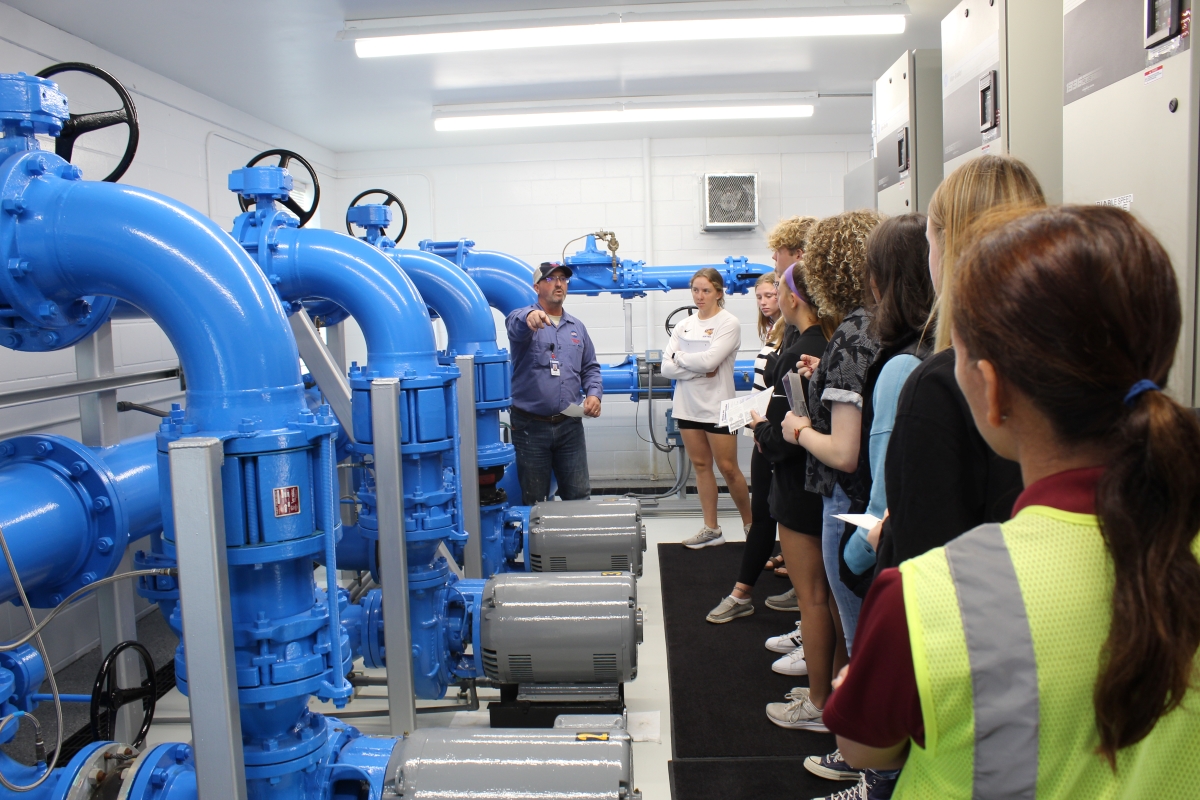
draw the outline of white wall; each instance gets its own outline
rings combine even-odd
[[[322,148],[186,88],[8,7],[0,4],[0,72],[36,72],[55,62],[82,61],[101,66],[117,76],[132,92],[141,127],[141,140],[134,163],[121,182],[163,193],[212,216],[227,228],[237,205],[224,186],[226,175],[249,155],[271,147],[289,147],[303,153],[330,177],[333,155]],[[170,367],[178,363],[173,349],[154,322],[142,320],[113,322],[116,370],[125,373]],[[75,357],[72,349],[40,354],[15,352],[0,347],[0,393],[67,382],[75,379]],[[80,438],[78,400],[67,399],[0,410],[0,439],[37,430]],[[93,647],[98,639],[93,598],[59,617],[45,637],[52,661],[59,664]],[[85,177],[99,178],[111,171],[126,141],[123,127],[82,140],[73,160],[85,169]],[[60,78],[73,112],[92,111],[115,107],[114,95],[91,78],[65,75]],[[119,398],[160,406],[182,399],[174,382],[148,385],[120,391]],[[27,628],[22,611],[7,604],[0,611],[0,638],[11,638]],[[121,414],[122,434],[126,437],[156,429],[156,419],[134,412]]]
[[[770,263],[764,238],[779,218],[796,214],[822,216],[842,212],[843,175],[869,159],[870,135],[612,141],[356,153],[338,155],[337,219],[352,196],[369,187],[389,188],[403,199],[411,217],[402,245],[415,248],[419,239],[473,239],[479,248],[507,252],[534,264],[559,258],[568,240],[602,228],[617,232],[621,256],[663,265],[721,263],[726,256],[747,256],[754,262]],[[609,396],[600,419],[587,421],[589,460],[594,483],[671,477],[667,461],[646,443],[646,411],[621,396]],[[762,228],[754,232],[710,234],[701,232],[701,176],[706,172],[750,171],[759,173]],[[572,297],[567,306],[586,324],[604,363],[620,362],[625,350],[624,315],[619,297]],[[687,292],[678,291],[634,300],[634,352],[665,345],[664,318],[674,308],[691,303]],[[731,297],[727,307],[743,320],[743,358],[750,358],[758,348],[752,297]],[[649,169],[649,209],[651,237],[647,237],[646,165]],[[660,431],[666,402],[654,408]],[[748,468],[749,439],[742,441],[743,459]],[[569,254],[583,245],[579,241],[567,249]],[[327,220],[336,212],[326,206]]]

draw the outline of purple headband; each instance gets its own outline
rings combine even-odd
[[[796,265],[794,264],[786,269],[783,275],[785,281],[792,292],[794,294],[808,305],[811,305],[809,298],[802,292],[798,290],[795,282],[794,271]]]

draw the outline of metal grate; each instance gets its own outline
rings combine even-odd
[[[759,220],[757,181],[757,174],[753,173],[738,174],[705,174],[704,179],[704,188],[706,212],[704,230],[745,230],[757,227]]]
[[[530,554],[530,561],[531,571],[536,572],[542,572],[543,570],[542,557],[538,554]]]
[[[612,570],[629,571],[630,569],[630,561],[628,555],[612,555],[610,561]]]
[[[482,651],[482,659],[485,673],[487,677],[493,680],[500,680],[497,651],[484,648]]]
[[[551,572],[564,572],[568,571],[567,557],[563,556],[550,556],[550,564]]]
[[[593,654],[593,661],[595,677],[599,681],[616,681],[619,677],[616,654]]]
[[[527,681],[532,682],[534,678],[534,674],[531,655],[516,655],[510,654],[508,657],[508,664],[511,680],[517,682]]]

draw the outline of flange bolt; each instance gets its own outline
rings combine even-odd
[[[110,501],[107,497],[99,496],[93,500],[93,507],[96,512],[102,513],[108,510],[112,506]]]

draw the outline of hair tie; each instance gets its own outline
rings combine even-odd
[[[793,294],[799,298],[807,305],[811,305],[811,303],[806,295],[798,290],[795,281],[794,272],[796,264],[793,264],[785,270],[783,276],[785,281]]]
[[[1161,391],[1161,387],[1152,381],[1147,379],[1142,379],[1132,385],[1124,399],[1124,404],[1132,409],[1136,401],[1142,394],[1151,391]]]

